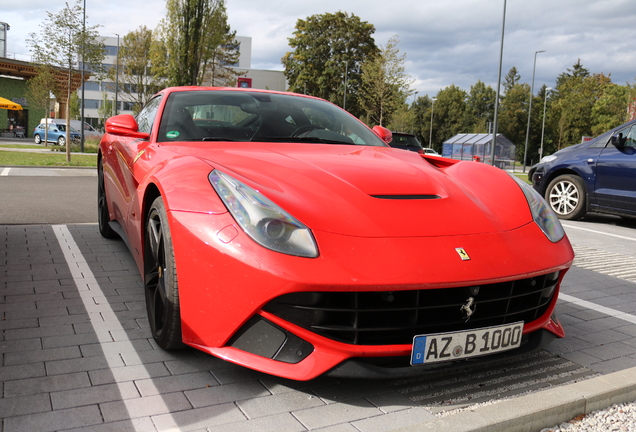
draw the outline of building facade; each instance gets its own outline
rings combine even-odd
[[[95,77],[91,77],[84,85],[84,113],[85,121],[97,128],[101,127],[105,119],[116,114],[133,114],[133,102],[126,100],[130,92],[124,92],[123,84],[117,81],[115,73],[115,80],[109,79],[98,81]],[[283,91],[287,90],[287,82],[282,71],[251,69],[252,37],[236,36],[240,45],[239,62],[234,67],[239,71],[245,73],[236,84],[246,87]],[[103,66],[107,69],[117,68],[118,60],[117,56],[122,40],[117,37],[103,37],[106,53]],[[81,98],[81,88],[77,94]]]

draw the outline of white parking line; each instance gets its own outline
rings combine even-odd
[[[588,301],[582,300],[572,296],[566,294],[560,293],[559,296],[559,300],[563,300],[567,302],[573,303],[588,309],[594,310],[607,315],[632,323],[636,324],[636,316],[628,314],[618,310],[602,306]]]
[[[628,240],[635,241],[636,241],[636,238],[619,235],[590,229],[577,226],[575,226],[567,224],[561,224],[565,227],[594,233],[603,235],[604,236],[609,236]]]
[[[72,236],[66,225],[53,225],[52,227],[63,252],[85,308],[90,317],[90,321],[94,331],[102,345],[113,342],[109,332],[115,331],[119,334],[126,334],[119,321],[110,321],[106,324],[101,317],[102,312],[113,317],[115,313],[108,304],[97,304],[95,297],[105,297],[88,264]],[[121,360],[118,356],[113,357],[105,353],[104,357],[107,361],[110,370],[122,395],[127,393],[122,385],[130,379],[126,377],[127,367],[121,367]],[[133,407],[133,402],[139,399],[122,399],[127,410],[134,430],[138,431],[137,424]],[[143,364],[136,352],[129,338],[120,341],[125,346],[124,351],[135,356],[133,364]],[[160,412],[170,413],[170,410],[161,399]],[[156,387],[151,394],[160,394]],[[153,404],[157,404],[157,399],[153,398]],[[145,378],[152,378],[149,374]],[[170,414],[162,414],[163,417]]]
[[[5,167],[7,168],[4,168],[0,174],[0,176],[8,176],[9,172],[10,172],[11,168]]]

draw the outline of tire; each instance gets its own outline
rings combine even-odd
[[[60,136],[57,141],[57,144],[61,146],[65,146],[66,142],[66,140],[64,136]]]
[[[566,220],[574,220],[582,218],[587,212],[586,196],[585,187],[582,179],[575,175],[568,174],[560,176],[552,180],[548,186],[546,191],[545,198],[549,205],[556,213],[558,218]]]
[[[100,234],[107,239],[113,239],[118,237],[118,234],[113,230],[109,224],[110,219],[104,184],[103,163],[100,158],[98,166],[98,225]]]
[[[35,134],[34,136],[34,140],[35,144],[40,144],[42,141],[42,139],[39,134]]]
[[[172,241],[165,208],[162,198],[158,197],[151,205],[145,225],[145,240],[144,255],[145,271],[144,280],[146,304],[151,331],[155,342],[164,349],[169,350],[183,348],[181,328],[180,307],[177,276]]]

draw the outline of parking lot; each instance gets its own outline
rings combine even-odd
[[[484,367],[447,372],[430,372],[420,377],[401,380],[345,380],[326,377],[307,382],[288,381],[249,370],[192,349],[166,353],[155,345],[148,329],[141,279],[123,241],[102,239],[97,230],[94,192],[98,186],[93,171],[37,170],[1,169],[0,190],[6,204],[0,211],[0,305],[2,338],[0,342],[2,397],[0,401],[1,432],[78,430],[105,431],[209,430],[220,431],[383,431],[429,424],[504,399],[626,370],[636,365],[636,224],[612,217],[591,216],[582,221],[563,223],[578,256],[565,279],[557,313],[568,335],[537,354]],[[28,198],[35,187],[39,199]],[[65,206],[73,211],[69,215],[61,210]]]

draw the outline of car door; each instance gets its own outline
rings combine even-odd
[[[136,190],[138,185],[133,172],[132,167],[140,151],[148,145],[148,141],[137,138],[121,136],[112,136],[104,157],[108,159],[108,164],[112,166],[112,175],[109,172],[113,187],[106,187],[106,193],[110,198],[115,216],[119,220],[129,239],[128,222],[132,209],[131,205],[134,201]],[[149,102],[137,116],[138,131],[150,133],[156,116],[161,98],[157,97]]]
[[[614,141],[611,138],[597,159],[595,186],[596,201],[601,209],[616,211],[620,213],[631,213],[636,214],[636,125],[630,125],[616,132]]]

